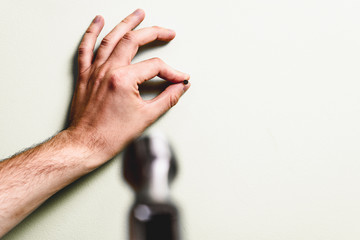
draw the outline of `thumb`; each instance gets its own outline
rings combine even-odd
[[[162,115],[166,113],[169,109],[176,105],[182,95],[189,89],[191,84],[190,83],[186,81],[186,84],[183,82],[171,85],[166,88],[163,92],[153,99],[148,102],[149,110],[150,114],[154,116],[153,117],[157,119],[158,118]]]

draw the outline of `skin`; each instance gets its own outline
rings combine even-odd
[[[79,47],[79,56],[78,60],[79,70],[77,85],[73,97],[71,108],[69,127],[47,141],[33,148],[0,162],[0,238],[20,222],[53,194],[80,177],[92,171],[116,155],[133,139],[138,136],[150,125],[177,103],[181,96],[191,85],[183,80],[189,80],[190,76],[185,73],[175,70],[158,58],[152,58],[132,65],[131,62],[139,47],[155,40],[170,41],[175,37],[175,31],[155,26],[134,30],[137,25],[141,23],[145,16],[144,10],[138,9],[119,23],[102,41],[95,57],[94,48],[98,36],[104,25],[104,19],[97,15],[88,28]],[[154,99],[145,101],[139,96],[138,85],[157,76],[173,83]]]

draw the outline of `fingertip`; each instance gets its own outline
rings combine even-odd
[[[183,85],[184,83],[183,92],[184,93],[190,88],[191,84],[188,80],[184,80]]]
[[[145,11],[143,9],[139,8],[137,9],[133,12],[133,14],[138,16],[142,18],[146,17],[145,16]]]
[[[102,16],[100,15],[98,15],[94,18],[93,23],[97,24],[95,23],[98,23],[105,21],[104,20]]]
[[[168,89],[174,91],[174,94],[179,96],[180,97],[190,88],[191,84],[188,80],[184,80],[181,82],[179,82],[168,87],[169,88],[173,87],[173,89]]]
[[[170,40],[174,39],[176,36],[176,32],[172,29],[168,29],[170,34]]]
[[[188,80],[190,79],[190,75],[187,73],[184,74],[186,75],[185,80],[189,81]]]
[[[175,31],[171,29],[165,29],[158,27],[161,31],[158,33],[157,40],[168,42],[172,41],[175,37],[176,35]]]

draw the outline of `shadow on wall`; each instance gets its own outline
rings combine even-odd
[[[79,179],[56,193],[37,209],[13,229],[3,237],[3,240],[20,239],[25,239],[29,231],[40,223],[42,218],[50,214],[71,196],[76,193],[79,189],[86,187],[88,182],[95,178],[99,175],[104,173],[109,166],[110,160],[98,169]],[[145,99],[156,95],[166,88],[169,84],[164,81],[150,81],[152,82],[147,82],[139,86],[140,93]],[[78,72],[78,65],[77,61],[78,57],[77,48],[73,56],[71,66],[73,79],[72,84],[72,92],[76,91],[75,90]],[[140,56],[150,50],[168,44],[160,41],[156,41],[141,47],[140,46],[137,56]],[[66,117],[64,120],[64,130],[69,126],[69,119],[71,102],[70,100]],[[119,177],[119,181],[123,181],[122,177]],[[124,215],[124,220],[128,217]],[[73,229],[78,229],[75,225]]]

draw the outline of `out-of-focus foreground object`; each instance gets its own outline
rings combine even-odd
[[[180,240],[178,227],[179,223],[178,211],[175,205],[171,202],[169,192],[169,186],[176,174],[177,170],[176,160],[173,152],[166,138],[160,134],[153,134],[141,137],[130,144],[126,149],[124,153],[123,174],[126,180],[135,191],[135,201],[131,209],[129,219],[129,228],[130,240]]]

